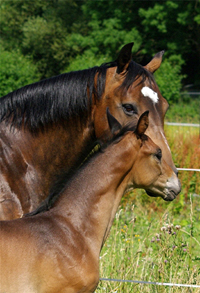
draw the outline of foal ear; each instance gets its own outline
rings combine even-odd
[[[140,137],[143,135],[148,127],[149,123],[149,117],[148,119],[149,111],[147,111],[143,113],[140,117],[138,121],[137,126],[135,132],[136,135]]]
[[[162,57],[164,53],[164,50],[156,54],[150,62],[145,66],[143,67],[145,68],[152,73],[154,73],[160,66],[162,62]]]
[[[122,48],[116,61],[117,61],[117,71],[115,71],[119,74],[126,70],[132,58],[132,52],[131,54],[132,48],[134,43],[133,42],[128,44],[127,44]]]
[[[121,125],[115,117],[111,115],[113,114],[110,113],[108,106],[106,110],[107,115],[107,119],[108,121],[109,127],[113,135],[115,135],[120,131],[122,127]]]

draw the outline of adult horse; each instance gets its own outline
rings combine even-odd
[[[104,141],[108,139],[107,133],[108,125],[105,113],[108,106],[112,114],[123,124],[138,119],[139,115],[145,111],[150,109],[150,126],[147,134],[161,147],[164,159],[176,172],[164,133],[163,126],[164,117],[168,107],[168,103],[162,96],[153,78],[152,74],[161,64],[163,52],[159,53],[144,67],[131,60],[131,51],[133,43],[129,43],[122,48],[116,61],[86,70],[68,73],[64,74],[26,86],[5,96],[0,99],[0,220],[6,220],[20,217],[36,208],[42,200],[46,198],[52,185],[63,171],[69,171],[78,167],[83,159],[92,149],[97,138]]]
[[[134,132],[131,125],[122,128],[118,121],[108,112],[108,119],[111,131],[115,133],[112,142],[105,148],[82,166],[72,179],[67,181],[59,194],[51,194],[42,207],[30,216],[10,221],[0,221],[0,293],[19,293],[23,292],[30,293],[61,293],[94,292],[99,280],[99,255],[102,247],[107,237],[120,201],[127,188],[144,187],[152,196],[159,196],[167,200],[173,200],[180,191],[180,186],[176,175],[162,157],[161,149],[156,145],[144,133],[148,125],[148,113],[146,112],[141,116]]]

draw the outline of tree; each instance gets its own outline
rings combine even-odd
[[[10,92],[35,81],[38,81],[39,77],[39,75],[37,71],[37,67],[27,58],[22,55],[21,53],[14,51],[9,52],[4,50],[0,48],[1,53],[0,56],[0,65],[1,63],[0,70],[0,97],[5,95]]]
[[[157,1],[107,0],[81,0],[31,0],[27,1],[21,0],[1,0],[0,6],[1,12],[0,24],[1,42],[6,50],[10,51],[17,48],[26,56],[31,56],[34,63],[38,68],[42,78],[58,74],[66,70],[75,70],[101,64],[99,63],[113,60],[122,46],[126,43],[134,41],[133,57],[135,61],[144,65],[150,60],[155,53],[164,49],[166,58],[173,56],[179,56],[182,75],[188,74],[184,82],[199,82],[200,70],[200,4],[198,0],[192,1],[175,1],[169,0]]]

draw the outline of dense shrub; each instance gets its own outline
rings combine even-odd
[[[39,74],[38,74],[36,66],[32,64],[32,62],[17,51],[13,51],[9,52],[4,50],[0,48],[1,53],[0,56],[0,96],[3,96],[10,92],[23,86],[34,82],[38,80],[39,78]]]
[[[178,102],[178,101],[180,97],[180,93],[182,86],[181,82],[182,80],[185,76],[181,74],[181,67],[184,62],[179,55],[173,55],[167,59],[164,60],[160,68],[159,69],[155,74],[156,81],[163,96],[164,97],[166,98],[169,103],[170,104]]]

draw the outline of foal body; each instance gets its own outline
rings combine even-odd
[[[173,200],[180,190],[178,179],[174,172],[161,158],[160,148],[153,143],[144,133],[149,123],[146,112],[140,119],[135,132],[129,130],[124,134],[119,135],[107,148],[90,159],[65,186],[59,196],[48,211],[44,211],[32,216],[11,221],[0,221],[0,293],[65,293],[94,292],[99,280],[99,254],[109,232],[122,196],[127,188],[143,187],[155,196],[160,196],[167,200]],[[116,122],[108,113],[108,118],[111,130],[116,133]]]

